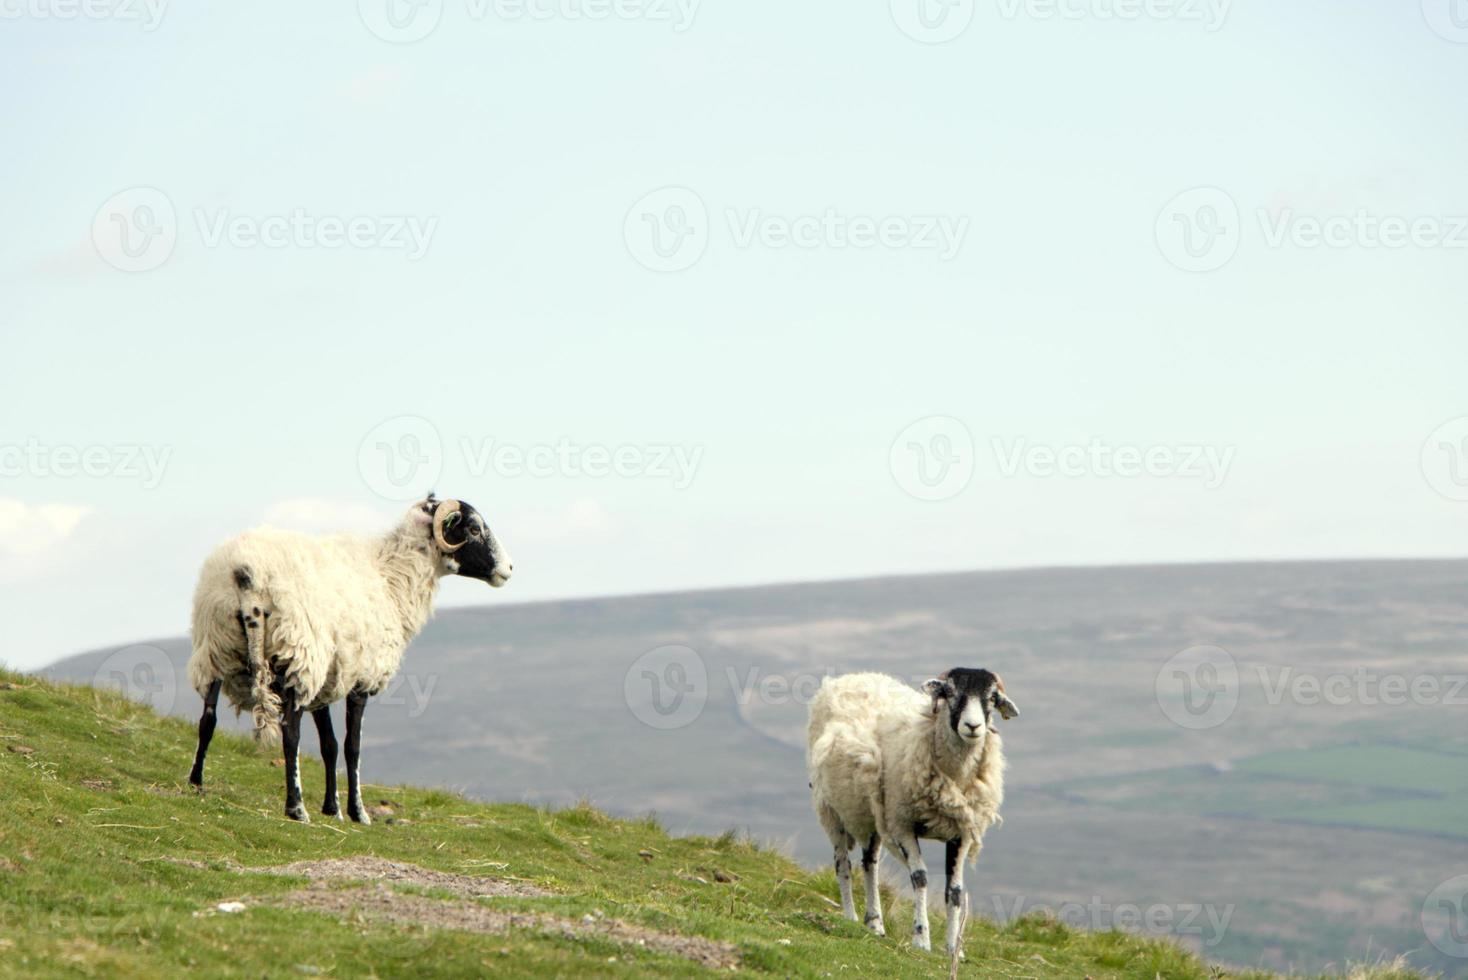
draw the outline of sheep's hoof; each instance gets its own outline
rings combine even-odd
[[[913,943],[913,948],[926,952],[931,951],[931,943],[926,931],[914,932]]]
[[[294,807],[287,807],[286,811],[286,815],[289,819],[304,823],[310,823],[310,818],[303,805],[298,804]]]
[[[349,808],[348,815],[352,821],[365,826],[372,823],[371,819],[365,809]]]
[[[867,923],[868,928],[877,936],[886,936],[885,926],[882,920],[876,920],[871,922]]]
[[[951,958],[956,955],[958,960],[962,962],[967,959],[963,950],[950,947],[946,951],[948,956]]]
[[[321,811],[322,815],[328,817],[334,817],[339,820],[344,819],[340,809],[338,801],[334,799],[328,799],[323,804]]]

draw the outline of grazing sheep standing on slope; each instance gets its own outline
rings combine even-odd
[[[920,692],[887,675],[864,673],[826,679],[810,706],[808,766],[815,810],[833,845],[843,913],[855,922],[849,852],[861,842],[866,896],[865,923],[878,934],[885,934],[877,880],[877,867],[883,842],[906,864],[915,895],[914,946],[929,950],[926,865],[919,850],[918,838],[945,840],[947,948],[950,955],[957,952],[966,904],[962,887],[963,867],[978,858],[983,833],[1001,818],[1004,764],[1001,739],[992,725],[993,710],[1009,720],[1019,714],[998,676],[986,670],[956,668],[926,683]]]
[[[346,698],[345,754],[348,783],[348,814],[356,823],[371,823],[360,796],[360,726],[367,699],[381,691],[398,671],[404,650],[429,619],[440,577],[451,573],[503,586],[514,566],[479,513],[463,500],[438,501],[432,495],[412,507],[400,524],[377,538],[351,535],[311,536],[266,528],[249,531],[220,546],[204,563],[194,597],[190,680],[205,702],[191,784],[202,789],[204,760],[215,726],[220,690],[238,710],[252,710],[257,740],[282,739],[286,770],[286,816],[309,822],[301,797],[298,756],[302,713],[312,713],[327,774],[323,815],[340,817],[336,786],[336,743],[328,706]]]

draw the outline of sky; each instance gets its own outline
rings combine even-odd
[[[255,524],[376,533],[429,489],[474,503],[514,555],[517,574],[505,589],[448,581],[441,603],[459,605],[976,568],[1353,557],[1461,556],[1468,552],[1468,193],[1467,10],[1462,1],[899,0],[803,6],[760,0],[450,0],[175,5],[159,0],[0,0],[0,206],[0,661],[31,668],[74,652],[185,632],[196,569],[215,544]]]

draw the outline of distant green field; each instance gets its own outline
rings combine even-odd
[[[1335,746],[1334,747],[1272,753],[1243,760],[1236,765],[1238,771],[1316,782],[1334,782],[1437,794],[1468,788],[1468,759],[1435,751],[1386,745]]]
[[[1066,795],[1090,803],[1132,809],[1197,815],[1247,817],[1468,838],[1468,756],[1424,748],[1389,745],[1347,745],[1270,753],[1236,762],[1231,772],[1200,766],[1151,771],[1128,776],[1068,782],[1055,788]]]

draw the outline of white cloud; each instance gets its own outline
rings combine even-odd
[[[391,525],[391,518],[361,503],[339,501],[322,498],[296,498],[275,503],[264,516],[264,523],[280,528],[308,533],[346,532],[373,533],[384,531]]]
[[[0,556],[27,556],[37,554],[52,548],[73,534],[82,520],[91,513],[91,508],[84,506],[52,503],[32,505],[11,498],[0,498]]]

